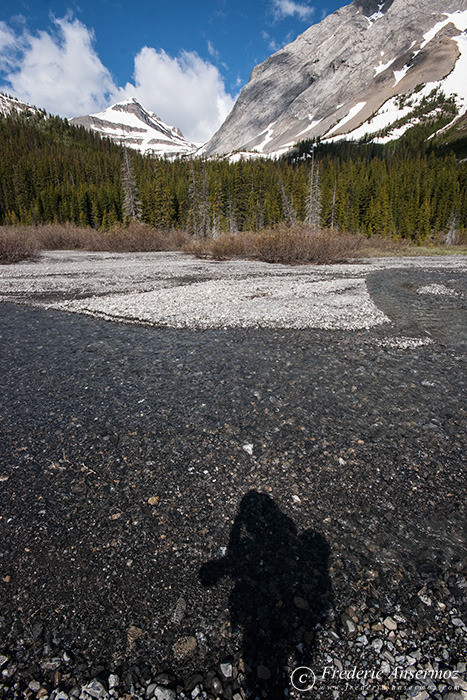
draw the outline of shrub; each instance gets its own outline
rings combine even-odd
[[[233,235],[226,235],[216,239],[203,239],[191,243],[184,249],[198,257],[210,257],[215,259],[238,258],[252,258],[271,263],[296,264],[303,263],[313,263],[317,264],[341,262],[357,255],[363,248],[365,240],[362,236],[329,230],[315,230],[305,224],[297,223],[290,227],[283,225],[266,229],[257,233],[244,232]]]
[[[0,264],[7,264],[19,262],[28,259],[33,258],[37,255],[39,246],[36,238],[29,227],[19,226],[5,226],[0,228]]]

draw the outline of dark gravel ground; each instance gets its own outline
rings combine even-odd
[[[199,698],[284,697],[286,662],[311,666],[317,675],[326,664],[380,669],[382,665],[426,668],[465,669],[465,628],[459,619],[465,590],[465,475],[463,469],[465,398],[463,343],[460,300],[446,299],[440,316],[406,303],[407,279],[400,280],[395,326],[360,332],[215,330],[201,332],[125,326],[83,317],[4,303],[0,307],[0,392],[1,396],[0,491],[1,698],[28,697],[72,697],[105,697],[108,686],[115,697]],[[382,681],[323,683],[303,698],[462,697],[449,683],[419,684],[385,674]],[[412,335],[432,334],[435,344],[405,351],[380,346],[383,338],[412,330]],[[392,308],[377,272],[367,285],[386,314]],[[94,678],[94,686],[78,689]]]

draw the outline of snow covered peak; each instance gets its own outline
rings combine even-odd
[[[149,112],[133,97],[112,105],[98,113],[76,118],[69,120],[74,124],[83,126],[115,141],[146,154],[171,157],[193,153],[198,146],[187,141],[180,130],[166,124],[154,113]]]

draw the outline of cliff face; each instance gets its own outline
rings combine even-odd
[[[356,0],[307,30],[294,41],[256,67],[226,121],[203,150],[206,155],[223,155],[237,151],[257,151],[263,155],[285,151],[298,141],[319,136],[333,138],[351,134],[356,138],[385,129],[407,114],[407,103],[412,106],[437,89],[449,95],[455,94],[459,112],[463,111],[467,103],[465,72],[467,57],[467,0]]]

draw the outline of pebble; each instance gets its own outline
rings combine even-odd
[[[83,687],[82,691],[92,698],[99,699],[103,699],[107,697],[107,692],[103,685],[96,679],[93,679],[89,684]]]
[[[229,662],[225,662],[220,664],[220,669],[223,676],[228,679],[228,678],[232,678],[233,671],[232,664]]]
[[[176,700],[176,694],[173,690],[166,688],[162,686],[157,686],[154,692],[154,697],[158,700]]]
[[[191,636],[185,636],[187,637],[182,637],[177,640],[173,647],[174,656],[179,659],[189,656],[193,654],[197,648],[197,641],[195,637]]]
[[[266,666],[262,665],[261,665],[257,667],[257,677],[262,680],[267,680],[271,678],[271,672]]]
[[[398,626],[394,619],[388,616],[384,619],[383,623],[386,628],[391,631],[395,631],[396,630]]]

